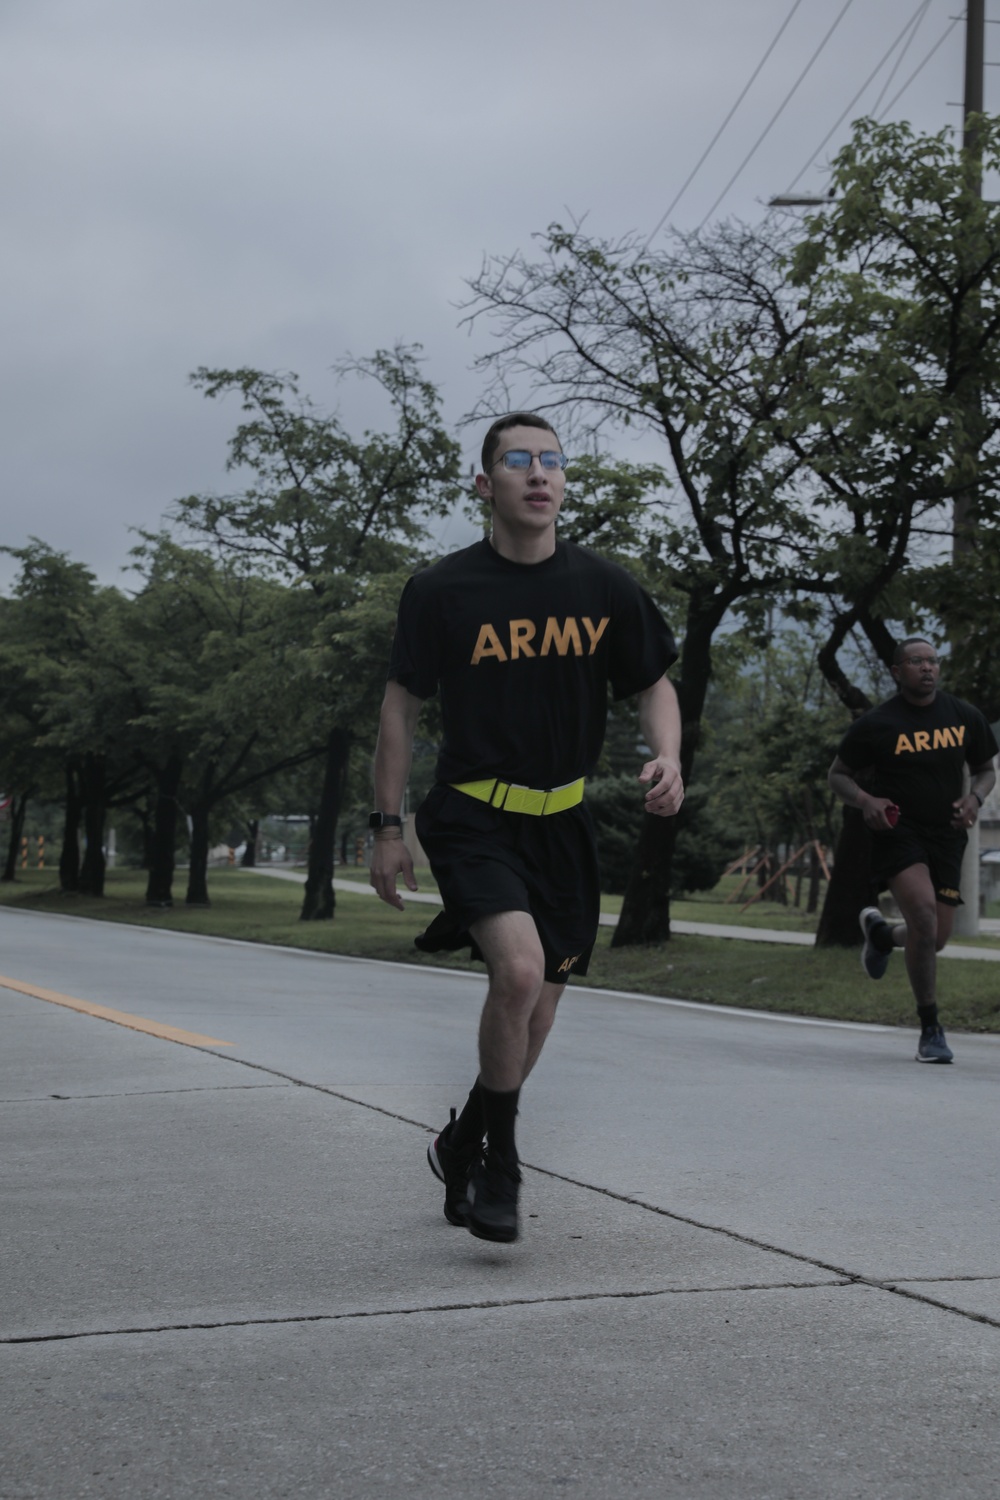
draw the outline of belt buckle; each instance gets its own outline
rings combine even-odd
[[[530,787],[513,784],[509,787],[505,803],[505,810],[527,815],[538,816],[544,814],[547,793]]]

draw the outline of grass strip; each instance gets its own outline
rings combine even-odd
[[[212,906],[152,909],[144,906],[145,875],[138,871],[110,870],[103,899],[61,893],[56,871],[21,871],[16,882],[0,885],[0,903],[9,907],[58,913],[344,955],[484,972],[464,954],[425,956],[412,946],[433,915],[434,907],[410,905],[400,914],[367,895],[338,892],[333,922],[300,922],[301,883],[235,869],[211,871]],[[587,977],[573,979],[575,984],[752,1009],[832,1019],[913,1027],[913,1003],[900,955],[894,959],[884,980],[874,985],[860,971],[858,950],[819,949],[678,935],[667,944],[611,949],[612,929],[602,927]],[[993,964],[957,960],[939,965],[941,1017],[949,1029],[1000,1033],[1000,974]],[[720,901],[676,902],[672,913],[679,919],[733,922],[733,909]],[[770,907],[763,908],[752,925],[771,926]]]

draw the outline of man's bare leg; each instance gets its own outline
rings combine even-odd
[[[556,1008],[565,986],[537,978],[544,970],[544,960],[533,922],[524,923],[525,913],[515,912],[477,924],[480,942],[486,944],[490,954],[491,980],[481,1022],[481,1054],[483,1068],[452,1131],[451,1141],[462,1150],[481,1142],[485,1128],[482,1106],[482,1083],[498,1092],[510,1092],[521,1086],[536,1063],[555,1018]],[[512,935],[519,958],[530,960],[521,974],[522,990],[518,994],[518,980],[505,961]],[[528,1015],[526,1035],[523,1016],[537,989],[537,995]],[[497,1083],[513,1085],[510,1089],[497,1089]],[[512,1006],[508,1002],[513,992],[517,1003]]]
[[[538,1000],[530,1018],[528,1044],[522,1083],[534,1068],[546,1039],[554,1023],[558,1003],[565,988],[565,984],[556,984],[546,980],[542,985]]]
[[[480,1077],[483,1086],[498,1093],[518,1090],[536,1062],[554,1020],[556,1007],[564,986],[545,981],[543,951],[533,919],[526,912],[514,911],[487,916],[472,925],[471,932],[486,962],[489,975],[489,987],[482,1014],[479,1033]]]
[[[468,1193],[468,1229],[479,1238],[510,1242],[518,1237],[517,1203],[520,1180],[515,1135],[515,1126],[520,1087],[536,1062],[553,1022],[562,986],[546,982],[544,954],[533,919],[526,912],[514,911],[487,916],[472,925],[470,930],[486,962],[489,975],[489,987],[480,1022],[479,1042],[480,1072],[478,1085],[488,1145],[483,1162],[473,1170]]]
[[[913,994],[922,1020],[925,1013],[936,1007],[936,954],[942,950],[950,937],[954,919],[954,908],[938,902],[927,865],[919,864],[909,867],[890,879],[889,886],[904,923],[892,926],[893,944],[904,949],[905,962]]]
[[[905,922],[892,928],[893,944],[903,948],[907,971],[920,1020],[921,1034],[916,1056],[917,1062],[950,1063],[953,1057],[939,1024],[936,996],[936,956],[945,946],[951,934],[955,909],[938,901],[927,865],[919,864],[907,868],[891,879],[888,885]]]

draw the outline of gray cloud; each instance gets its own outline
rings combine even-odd
[[[0,174],[7,229],[0,254],[3,354],[0,388],[5,488],[0,541],[17,545],[33,532],[113,578],[128,553],[128,525],[152,525],[180,493],[225,487],[224,446],[236,412],[202,400],[185,382],[197,364],[296,369],[319,404],[341,403],[350,420],[378,420],[371,398],[336,387],[328,367],[348,349],[359,355],[398,340],[420,341],[455,420],[478,394],[469,364],[486,331],[469,343],[454,309],[483,254],[523,247],[552,220],[583,213],[598,234],[651,229],[691,168],[788,10],[790,0],[716,0],[715,6],[624,0],[611,10],[590,0],[511,0],[500,13],[447,0],[376,0],[362,9],[291,0],[280,7],[249,0],[7,3],[0,21],[0,124],[6,144]],[[878,8],[856,3],[794,104],[719,211],[756,219],[762,199],[786,186],[913,9],[913,0],[887,0]],[[678,225],[698,223],[832,20],[824,0],[805,0],[746,104],[678,208]],[[961,87],[961,27],[899,106],[923,129],[948,123]],[[914,66],[947,24],[951,6],[935,0],[912,56]]]

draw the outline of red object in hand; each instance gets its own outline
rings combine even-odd
[[[884,810],[886,819],[893,828],[897,823],[900,816],[900,808],[894,804],[890,804]]]

